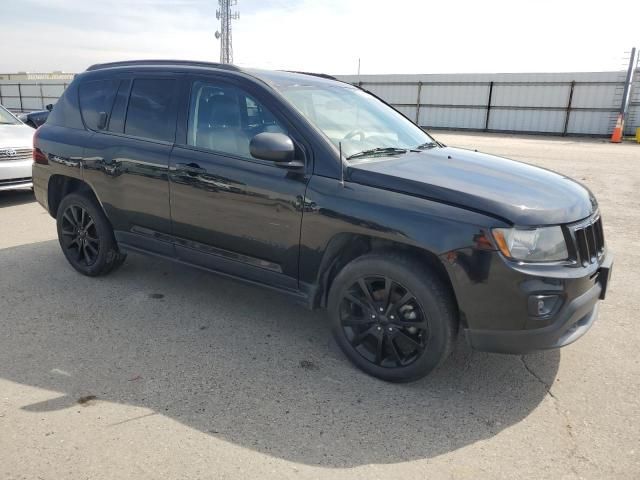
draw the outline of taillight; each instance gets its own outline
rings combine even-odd
[[[33,152],[33,159],[35,163],[46,165],[48,164],[48,159],[46,155],[38,148],[34,147]]]
[[[47,157],[39,148],[33,147],[33,161],[40,164],[41,165],[49,165],[49,160]]]
[[[48,158],[46,154],[40,149],[36,146],[37,142],[38,135],[40,128],[40,126],[35,132],[33,136],[33,148],[32,152],[33,162],[44,165],[48,165]]]

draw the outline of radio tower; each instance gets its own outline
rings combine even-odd
[[[215,37],[221,41],[220,48],[220,63],[227,64],[233,63],[232,35],[231,20],[235,20],[239,19],[239,12],[231,12],[231,7],[237,5],[237,0],[218,0],[219,8],[216,12],[216,17],[220,22],[221,27],[220,30],[215,32]]]

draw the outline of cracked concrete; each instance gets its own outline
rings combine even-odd
[[[165,478],[358,479],[629,479],[640,478],[640,367],[637,313],[640,309],[640,242],[637,235],[640,222],[640,146],[587,140],[442,132],[436,136],[446,143],[516,158],[566,173],[588,185],[599,199],[608,244],[617,256],[608,297],[591,332],[565,349],[518,357],[470,352],[462,340],[444,366],[430,378],[408,385],[386,385],[355,370],[332,345],[321,312],[310,313],[268,292],[133,254],[121,270],[106,278],[83,279],[66,264],[57,244],[54,221],[26,194],[0,193],[0,478],[145,479]]]
[[[557,400],[555,396],[551,390],[551,385],[547,383],[535,373],[527,363],[526,360],[525,355],[520,355],[520,359],[524,367],[527,371],[533,377],[544,386],[547,392],[553,399]]]
[[[573,473],[578,474],[575,464],[571,463],[573,459],[578,459],[584,461],[589,459],[577,455],[578,446],[578,442],[574,433],[572,423],[567,410],[563,408],[561,403],[552,390],[552,386],[543,380],[528,364],[526,360],[526,355],[521,355],[520,359],[526,371],[542,385],[553,402],[556,411],[564,420],[564,426],[571,445],[569,452],[568,459]]]

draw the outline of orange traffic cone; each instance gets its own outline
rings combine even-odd
[[[622,141],[624,121],[623,120],[623,115],[619,113],[616,124],[612,133],[611,139],[611,143],[621,143]]]

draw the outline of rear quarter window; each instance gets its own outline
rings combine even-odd
[[[81,114],[87,128],[94,130],[105,128],[113,103],[119,82],[116,80],[96,80],[82,83],[79,88],[79,99]],[[105,121],[100,125],[101,116]]]
[[[46,124],[51,125],[80,130],[84,130],[85,126],[80,114],[79,103],[79,79],[74,79],[69,85],[55,104],[53,110],[48,116]]]

